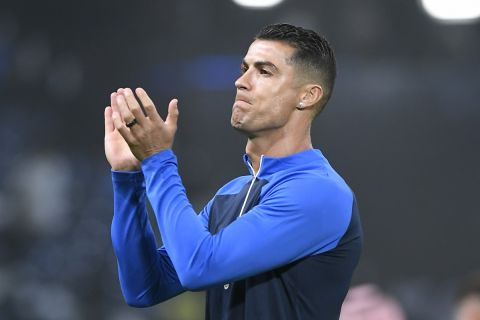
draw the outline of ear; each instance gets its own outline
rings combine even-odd
[[[297,107],[297,109],[309,109],[314,107],[322,98],[324,94],[324,92],[322,86],[318,84],[308,84],[302,92],[301,98]]]

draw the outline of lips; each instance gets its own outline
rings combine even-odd
[[[251,104],[250,100],[246,97],[242,95],[238,95],[238,93],[235,99],[235,102],[242,101],[240,102],[244,102],[250,104]]]

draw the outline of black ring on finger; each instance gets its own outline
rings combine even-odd
[[[130,128],[136,124],[137,124],[137,121],[135,117],[134,119],[127,123],[126,122],[126,127]]]

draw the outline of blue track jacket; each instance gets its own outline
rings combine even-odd
[[[309,149],[289,156],[277,158],[262,155],[258,172],[254,172],[247,155],[243,156],[251,174],[234,179],[221,188],[200,213],[196,214],[188,200],[178,172],[176,158],[171,150],[165,150],[142,160],[141,172],[112,172],[114,195],[114,213],[111,231],[113,245],[117,260],[121,288],[128,304],[139,307],[154,305],[187,290],[207,290],[206,319],[314,319],[329,320],[338,319],[341,305],[348,289],[353,271],[359,259],[362,243],[362,231],[354,195],[343,179],[337,174],[319,150]],[[158,249],[146,209],[146,197],[152,205],[165,246]]]

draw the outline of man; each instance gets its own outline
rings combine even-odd
[[[192,209],[177,171],[177,161],[171,149],[179,116],[176,99],[171,100],[165,122],[160,118],[153,103],[143,89],[137,89],[136,93],[145,110],[144,114],[131,89],[120,89],[111,95],[111,106],[105,109],[105,146],[107,158],[112,167],[114,194],[114,215],[112,225],[112,241],[117,258],[120,282],[126,302],[134,306],[149,306],[170,298],[186,290],[207,290],[206,319],[338,319],[342,302],[347,292],[353,271],[358,261],[362,242],[361,228],[354,195],[342,178],[336,173],[319,150],[313,149],[310,134],[311,122],[324,107],[332,92],[335,75],[335,58],[328,42],[312,31],[286,24],[266,26],[255,38],[241,64],[241,75],[235,83],[237,93],[232,110],[231,125],[247,136],[245,162],[250,174],[233,180],[221,188],[198,216]],[[156,215],[164,246],[157,249],[145,205],[147,196]]]

